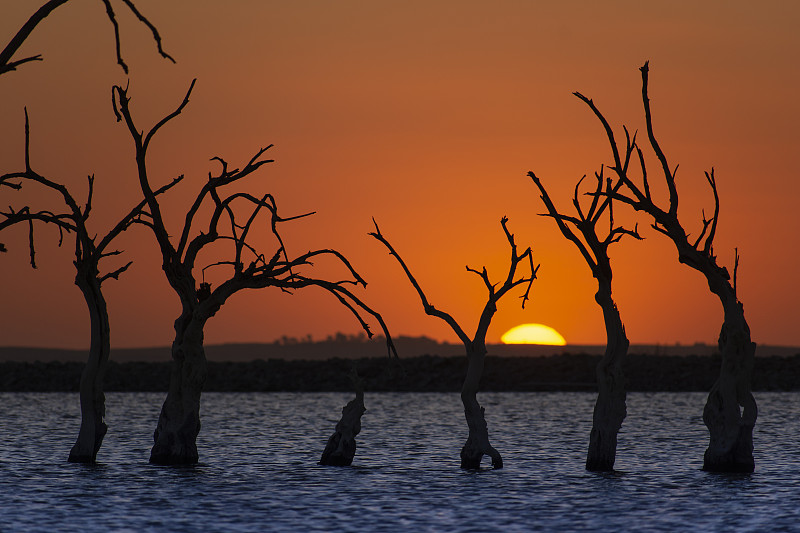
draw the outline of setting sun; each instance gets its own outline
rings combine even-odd
[[[567,344],[565,338],[554,329],[548,326],[541,324],[522,324],[512,328],[502,335],[501,340],[504,344],[528,344],[555,345],[562,346]]]

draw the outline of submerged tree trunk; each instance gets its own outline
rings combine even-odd
[[[626,394],[622,364],[627,354],[629,343],[617,308],[612,298],[610,286],[599,288],[595,298],[603,311],[607,337],[607,344],[604,356],[598,364],[596,370],[598,389],[598,395],[594,410],[592,427],[586,463],[586,469],[590,471],[606,472],[613,471],[615,460],[618,433],[626,416]]]
[[[487,424],[485,420],[485,409],[479,403],[476,397],[483,371],[486,352],[485,347],[473,347],[467,349],[468,366],[467,373],[461,391],[461,397],[469,430],[469,434],[466,442],[461,451],[461,467],[467,469],[476,469],[480,467],[481,460],[484,454],[491,457],[493,468],[503,468],[503,461],[498,451],[492,447],[489,441]]]
[[[736,298],[735,293],[728,283],[717,285],[710,280],[708,285],[721,299],[724,311],[724,320],[719,339],[719,344],[722,360],[720,375],[711,389],[704,409],[703,420],[710,433],[710,443],[704,455],[703,470],[717,472],[753,472],[754,466],[752,433],[757,417],[757,406],[751,391],[751,378],[756,346],[751,340],[749,327],[744,316],[743,306]]]
[[[107,308],[97,276],[90,273],[83,275],[80,269],[76,279],[76,285],[81,289],[89,310],[91,334],[91,342],[87,362],[82,373],[80,384],[81,424],[77,440],[70,452],[68,461],[76,463],[94,463],[108,428],[104,421],[105,411],[105,399],[103,389],[103,381],[110,351],[110,329]]]
[[[352,377],[356,391],[356,396],[342,410],[342,417],[335,427],[335,431],[328,440],[319,464],[327,466],[350,466],[356,453],[356,443],[355,438],[361,430],[361,418],[365,411],[363,385],[354,370]]]
[[[168,465],[197,464],[199,458],[196,443],[200,428],[199,410],[201,393],[207,374],[207,367],[203,344],[203,324],[192,316],[190,311],[185,313],[176,322],[176,338],[172,346],[172,356],[173,360],[168,394],[161,411],[157,427],[154,433],[154,445],[151,451],[150,462],[155,464]]]

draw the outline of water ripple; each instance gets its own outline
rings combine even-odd
[[[704,394],[630,393],[628,415],[620,435],[616,473],[595,475],[583,469],[594,397],[591,393],[483,393],[492,442],[504,457],[504,470],[461,471],[458,452],[467,434],[458,395],[434,393],[368,394],[355,464],[349,468],[322,467],[316,463],[349,395],[333,393],[211,393],[203,396],[203,430],[198,440],[202,463],[180,469],[147,464],[154,426],[163,396],[159,394],[109,393],[107,404],[109,430],[97,466],[75,465],[65,461],[78,429],[77,395],[62,393],[3,393],[0,402],[0,531],[51,532],[65,531],[343,531],[347,532],[420,531],[794,531],[800,521],[798,393],[759,394],[760,414],[755,436],[757,471],[751,475],[710,474],[700,471],[707,435],[701,420]]]

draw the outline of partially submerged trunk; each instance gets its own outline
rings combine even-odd
[[[629,343],[617,308],[612,298],[610,286],[599,288],[595,298],[603,311],[607,337],[607,346],[603,357],[596,367],[598,395],[594,410],[592,427],[586,463],[586,469],[590,471],[605,472],[613,471],[615,461],[618,433],[626,416],[626,392],[622,364],[627,354]]]
[[[161,411],[157,427],[154,433],[154,445],[151,451],[150,462],[155,464],[168,465],[196,464],[199,458],[196,443],[196,439],[200,429],[200,420],[199,413],[201,392],[207,375],[207,367],[203,344],[203,324],[186,311],[176,322],[176,338],[172,346],[172,356],[173,360],[168,394]]]
[[[751,391],[751,378],[756,346],[751,340],[749,327],[744,316],[743,306],[737,299],[729,283],[709,279],[709,285],[712,291],[720,297],[724,311],[724,320],[719,339],[719,346],[722,358],[720,375],[711,389],[703,413],[703,420],[709,431],[710,441],[704,456],[703,470],[717,472],[753,472],[754,466],[752,433],[757,417],[757,406]]]
[[[362,384],[357,375],[353,374],[353,379],[356,392],[355,398],[346,404],[342,411],[342,417],[335,427],[335,431],[329,438],[319,463],[326,466],[350,466],[356,453],[356,443],[355,438],[361,430],[361,418],[366,409],[364,403],[364,393]]]
[[[105,399],[103,389],[103,381],[110,351],[110,329],[107,308],[97,276],[90,273],[83,273],[80,268],[75,282],[83,294],[90,314],[91,341],[88,359],[81,376],[80,389],[81,423],[78,437],[69,454],[68,461],[75,463],[92,463],[96,461],[96,457],[107,431],[107,426],[104,421],[105,411]]]
[[[483,371],[486,352],[485,346],[473,346],[467,348],[468,368],[461,392],[461,397],[469,432],[467,440],[461,451],[461,467],[467,469],[479,469],[483,455],[490,455],[493,467],[498,469],[503,467],[503,461],[498,451],[492,447],[489,441],[487,424],[485,420],[485,409],[479,403],[476,397]]]

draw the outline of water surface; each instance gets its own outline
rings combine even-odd
[[[202,428],[198,443],[202,463],[194,467],[157,467],[147,461],[163,393],[108,393],[107,420],[110,428],[95,467],[65,462],[79,426],[77,393],[2,393],[0,403],[0,531],[420,531],[687,531],[800,531],[800,425],[798,421],[800,393],[758,393],[760,414],[755,434],[756,473],[749,475],[719,475],[700,471],[708,434],[701,421],[704,393],[630,393],[627,418],[620,436],[616,473],[604,475],[584,471],[594,393],[486,393],[478,396],[486,409],[492,443],[504,457],[504,470],[461,471],[458,452],[467,434],[458,394],[437,393],[367,393],[363,427],[353,468],[322,467],[316,464],[349,395],[332,393],[211,393],[203,395]]]

